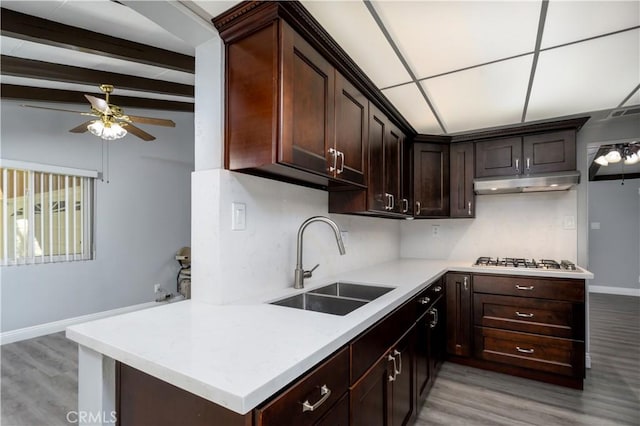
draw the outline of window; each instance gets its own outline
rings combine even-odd
[[[6,160],[2,160],[0,171],[0,195],[1,199],[0,220],[0,265],[17,265],[66,261],[84,260],[92,258],[93,206],[94,180],[98,173],[94,172]]]

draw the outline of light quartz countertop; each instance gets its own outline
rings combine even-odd
[[[241,414],[247,413],[426,287],[448,271],[587,279],[594,278],[591,273],[582,269],[575,272],[470,266],[472,262],[413,259],[402,259],[345,273],[303,290],[283,289],[230,305],[211,305],[191,300],[170,304],[67,327],[66,336],[77,343]],[[344,316],[340,316],[271,305],[267,302],[335,282],[340,281],[395,287],[393,290]]]

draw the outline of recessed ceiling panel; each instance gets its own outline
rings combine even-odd
[[[511,124],[520,122],[525,100],[533,55],[526,56],[466,70],[423,81],[422,83],[445,125],[447,132],[452,133],[475,129]]]
[[[142,15],[119,3],[107,0],[77,1],[6,1],[2,0],[2,7],[53,21],[128,40],[189,55],[195,55],[194,48]]]
[[[617,107],[622,100],[636,87],[640,79],[640,29],[545,51],[540,53],[526,120],[534,120]]]
[[[373,4],[414,72],[419,79],[458,69],[533,51],[535,46],[541,3],[537,1],[474,2],[470,1],[380,1]]]
[[[383,94],[387,97],[403,116],[414,128],[418,133],[431,134],[443,134],[442,130],[425,100],[415,83],[410,83],[405,85],[383,90]]]
[[[409,75],[368,11],[363,2],[359,1],[311,1],[305,0],[301,2],[336,41],[377,86],[381,88],[410,81]]]
[[[640,25],[640,2],[636,1],[550,1],[546,18],[541,47],[545,48],[604,34]]]

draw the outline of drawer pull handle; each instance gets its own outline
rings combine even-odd
[[[463,282],[465,292],[467,289],[468,291],[468,277],[464,277]]]
[[[320,389],[320,393],[321,397],[315,404],[311,405],[308,400],[304,401],[302,405],[303,407],[302,411],[304,412],[317,410],[331,395],[331,391],[325,383]]]
[[[330,153],[333,159],[333,163],[330,167],[329,165],[329,171],[332,172],[336,170],[337,168],[337,161],[338,151],[333,148],[329,148],[328,152]]]
[[[398,350],[394,350],[393,355],[398,357],[399,361],[399,369],[394,371],[397,374],[402,374],[402,354]],[[395,367],[395,361],[394,363],[394,369]]]
[[[531,318],[535,315],[532,313],[523,313],[516,311],[516,315],[519,317],[526,318]]]
[[[529,349],[525,349],[521,348],[518,346],[516,346],[516,350],[519,352],[528,354],[532,354],[534,353],[534,349],[533,348]]]
[[[389,353],[387,360],[389,361],[393,361],[393,374],[388,376],[388,381],[391,382],[395,381],[398,373],[397,367],[396,358],[390,354]]]
[[[422,297],[418,299],[418,303],[422,305],[426,305],[430,303],[430,298],[428,297]]]
[[[523,286],[516,284],[515,287],[516,289],[521,290],[525,290],[530,291],[534,289],[534,286]]]
[[[438,285],[439,286],[434,287],[434,292],[438,293],[442,291],[442,287]]]
[[[439,320],[438,315],[438,310],[435,308],[433,308],[429,311],[432,316],[433,316],[433,320],[430,323],[430,328],[435,328],[437,325]]]

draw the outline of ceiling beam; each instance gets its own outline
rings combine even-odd
[[[160,67],[190,73],[195,73],[195,57],[122,39],[32,16],[7,9],[1,7],[0,18],[2,24],[0,30],[2,35],[68,49]]]
[[[2,55],[0,55],[0,66],[3,75],[22,77],[79,84],[90,84],[98,86],[102,84],[112,84],[118,89],[123,89],[190,97],[194,97],[194,87],[190,85],[121,74],[47,62]]]
[[[0,84],[0,95],[2,99],[11,99],[31,101],[52,102],[80,104],[86,103],[83,92],[56,89],[44,88],[6,84]],[[109,98],[112,103],[124,107],[186,112],[194,112],[194,103],[134,97],[113,95]],[[96,92],[95,95],[102,95]]]

